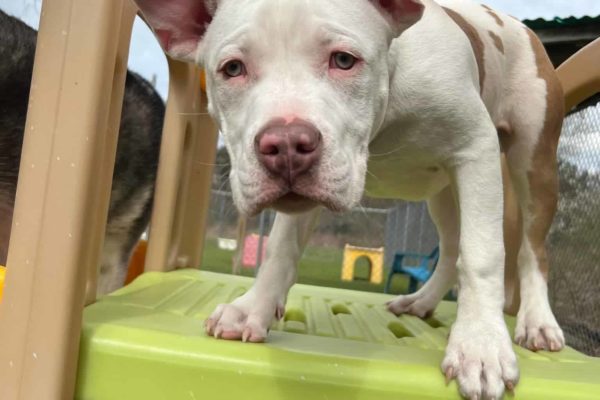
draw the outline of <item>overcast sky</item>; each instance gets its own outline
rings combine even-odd
[[[541,17],[546,19],[550,19],[556,16],[565,17],[569,16],[600,15],[600,0],[488,0],[484,3],[521,19],[533,19]],[[137,20],[134,27],[129,64],[130,68],[150,80],[155,76],[157,89],[165,98],[168,85],[166,60],[152,35],[143,23]],[[0,8],[6,12],[22,19],[30,25],[37,28],[40,8],[40,0],[0,0]]]

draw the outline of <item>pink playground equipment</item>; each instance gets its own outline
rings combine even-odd
[[[242,257],[242,268],[256,268],[260,261],[265,259],[266,252],[266,248],[268,237],[264,236],[261,242],[259,235],[255,234],[251,234],[245,237],[243,246]],[[262,249],[260,259],[258,258],[259,250],[259,245]]]

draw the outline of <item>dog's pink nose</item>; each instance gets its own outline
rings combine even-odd
[[[319,161],[321,150],[321,134],[311,123],[296,119],[287,125],[284,120],[278,120],[270,124],[261,132],[257,135],[255,143],[258,160],[267,170],[276,176],[284,179],[291,185],[301,175],[305,173]]]

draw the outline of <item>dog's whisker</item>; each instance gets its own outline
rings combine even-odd
[[[180,112],[176,114],[178,115],[189,116],[200,116],[211,115],[207,112],[197,113],[184,113]]]
[[[378,181],[380,180],[377,176],[367,169],[366,172],[366,173],[372,177],[376,180]]]
[[[205,166],[222,167],[230,166],[232,164],[227,163],[223,164],[213,163],[209,163],[197,162],[194,164]]]
[[[369,157],[381,157],[393,154],[397,152],[398,152],[404,148],[406,148],[406,145],[402,145],[393,149],[388,152],[382,153],[373,153],[369,154]]]
[[[359,203],[354,209],[354,211],[356,211],[364,215],[367,215],[365,211],[365,209],[363,205]]]
[[[223,191],[223,188],[226,187],[227,183],[230,183],[230,179],[227,175],[227,177],[221,184],[218,189],[218,191]],[[220,179],[224,176],[220,176],[219,179]]]
[[[229,180],[229,171],[223,173],[218,175],[218,179],[220,179],[227,178],[225,179]]]

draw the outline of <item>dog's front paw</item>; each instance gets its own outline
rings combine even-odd
[[[205,322],[205,328],[208,335],[229,340],[239,340],[256,343],[265,341],[270,327],[275,318],[282,319],[284,312],[284,307],[281,302],[273,301],[256,295],[250,291],[232,302],[231,304],[220,304]]]
[[[457,321],[453,327],[450,335],[445,357],[442,363],[442,370],[448,382],[456,378],[461,393],[466,399],[474,400],[493,399],[497,400],[501,399],[506,388],[512,391],[519,379],[519,374],[516,357],[513,351],[509,335],[502,319],[498,317],[498,321],[473,320]]]
[[[437,305],[438,301],[434,300],[431,296],[427,296],[422,293],[423,289],[418,291],[418,292],[406,295],[401,295],[390,301],[386,304],[389,311],[398,316],[402,314],[408,314],[423,318],[430,316]]]
[[[565,341],[563,333],[550,309],[542,307],[535,307],[537,308],[523,309],[518,312],[514,341],[521,346],[533,351],[543,350],[558,351],[564,347]]]

